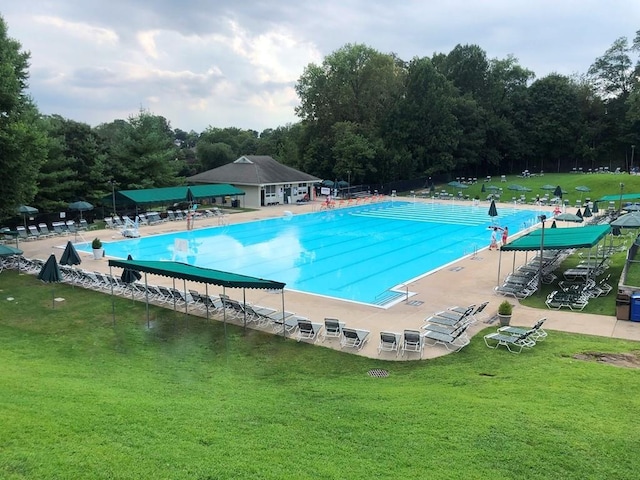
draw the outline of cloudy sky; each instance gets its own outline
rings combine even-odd
[[[348,43],[363,43],[383,53],[395,53],[404,60],[449,52],[458,44],[476,44],[486,51],[489,58],[504,58],[511,53],[539,78],[553,72],[569,75],[583,72],[621,36],[632,42],[640,25],[640,0],[623,0],[245,0],[26,0],[5,2],[0,8],[10,35],[31,53],[30,92],[42,113],[54,114],[93,125],[127,118],[143,109],[168,119],[174,129],[202,131],[208,127],[236,127],[260,131],[298,121],[293,108],[299,103],[293,87],[309,63],[321,64],[324,57]]]

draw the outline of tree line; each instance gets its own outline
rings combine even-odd
[[[95,127],[56,115],[41,115],[26,91],[28,84],[29,53],[22,51],[20,43],[8,36],[6,23],[0,16],[0,166],[4,178],[0,185],[0,219],[14,217],[17,206],[27,203],[44,211],[58,211],[74,200],[98,202],[114,190],[162,187],[183,184],[187,176],[229,163],[242,155],[270,155],[282,163],[322,178],[348,180],[353,183],[378,184],[421,177],[466,177],[546,171],[594,170],[600,167],[630,169],[636,143],[640,147],[640,30],[632,42],[620,37],[584,74],[568,76],[553,73],[539,79],[513,56],[492,60],[478,45],[458,45],[450,53],[403,60],[393,53],[382,53],[363,44],[348,44],[327,56],[320,65],[308,64],[295,86],[300,102],[295,111],[300,121],[260,132],[231,127],[188,132],[172,128],[169,120],[143,109],[125,120],[119,119]]]

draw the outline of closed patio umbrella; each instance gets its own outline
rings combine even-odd
[[[67,265],[71,266],[74,265],[78,265],[82,263],[81,259],[77,251],[71,241],[68,241],[66,245],[65,249],[60,259],[60,265]]]
[[[141,279],[142,275],[139,271],[128,268],[124,268],[121,277],[121,281],[126,284],[131,284]],[[129,254],[126,260],[133,260],[132,256]],[[134,299],[134,294],[132,288],[132,302]]]
[[[38,275],[38,279],[46,283],[59,283],[63,279],[60,271],[54,254],[51,254],[41,269]],[[52,308],[56,307],[55,306],[55,290],[53,287],[52,292]]]
[[[555,188],[553,195],[558,198],[562,198],[563,194],[563,191],[559,185]]]
[[[73,245],[71,241],[68,241],[64,251],[60,259],[60,264],[69,266],[78,265],[82,263],[81,259],[77,251]],[[72,286],[75,286],[75,280],[72,284]]]
[[[491,217],[493,222],[498,215],[498,214],[494,199],[493,201],[492,199],[488,212],[488,215]]]
[[[591,217],[593,216],[588,204],[584,208],[583,214],[581,215],[586,218]]]

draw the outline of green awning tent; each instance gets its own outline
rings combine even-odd
[[[623,195],[618,194],[608,195],[602,197],[597,201],[606,201],[633,200],[640,199],[640,193],[629,193],[627,194],[621,194]]]
[[[502,245],[500,249],[500,258],[498,264],[498,285],[500,281],[501,257],[503,251],[540,251],[542,246],[542,250],[560,250],[576,248],[592,248],[610,232],[611,228],[609,224],[598,225],[579,227],[553,228],[544,228],[544,241],[542,242],[543,229],[539,228],[505,245]],[[515,269],[515,253],[514,255],[514,271]]]
[[[171,278],[183,280],[186,294],[186,280],[205,284],[206,290],[205,295],[209,296],[208,285],[216,285],[225,288],[232,288],[278,290],[282,291],[282,309],[284,318],[284,291],[285,283],[239,274],[200,267],[179,262],[169,261],[123,260],[110,259],[108,263],[109,267],[116,267],[138,271],[145,274],[145,286],[147,286],[147,274],[153,274]],[[147,320],[149,323],[148,297],[147,299]],[[223,310],[224,318],[226,336],[226,312]],[[189,306],[185,304],[185,315]],[[283,324],[283,335],[287,334]]]
[[[544,249],[553,250],[559,250],[575,248],[590,248],[594,246],[610,232],[611,226],[607,224],[605,225],[599,225],[579,227],[556,228],[554,229],[546,228],[544,234]],[[540,250],[541,242],[542,229],[537,229],[501,247],[501,251],[531,251]]]
[[[164,204],[177,202],[186,201],[189,189],[195,199],[245,195],[244,191],[229,184],[205,184],[201,185],[181,186],[150,189],[128,190],[122,190],[114,192],[115,202],[118,205]],[[102,199],[104,204],[108,204],[114,200],[112,195],[107,195]]]

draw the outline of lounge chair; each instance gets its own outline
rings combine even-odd
[[[38,226],[41,236],[49,237],[57,235],[56,234],[56,233],[49,230],[49,229],[46,223],[39,223]]]
[[[28,228],[29,232],[28,234],[31,238],[32,239],[38,239],[45,238],[48,236],[40,233],[40,232],[35,225],[29,225]]]
[[[470,343],[470,341],[466,333],[470,323],[466,322],[459,325],[449,332],[444,331],[436,325],[427,325],[422,328],[425,329],[423,336],[424,343],[434,347],[437,344],[442,344],[448,350],[457,352]]]
[[[530,332],[530,336],[535,342],[543,340],[547,337],[547,333],[542,327],[542,326],[546,320],[546,317],[544,317],[539,320],[530,328],[510,326],[506,326],[498,328],[498,332],[513,335],[521,335]]]
[[[583,292],[577,293],[569,293],[557,291],[552,291],[547,297],[545,303],[548,308],[558,310],[564,307],[571,309],[569,310],[579,311],[583,310],[588,303],[589,296]]]
[[[111,229],[115,229],[116,227],[116,226],[113,220],[113,217],[105,217],[104,220],[107,228]]]
[[[306,319],[298,319],[297,324],[298,330],[297,341],[308,340],[315,341],[317,338],[321,329],[322,329],[322,324],[312,322]]]
[[[74,234],[78,232],[78,230],[73,220],[67,220],[66,223],[66,227],[69,233],[74,233]]]
[[[58,235],[68,235],[69,233],[68,229],[66,228],[66,224],[63,222],[52,222],[52,224],[53,232]]]
[[[342,335],[341,339],[340,344],[342,348],[355,348],[359,350],[363,347],[367,340],[370,332],[366,330],[362,330],[349,328],[342,328]]]
[[[342,334],[342,330],[346,324],[344,322],[340,322],[338,319],[332,318],[324,318],[324,329],[322,338],[324,342],[327,338],[340,338]]]
[[[88,224],[86,219],[81,219],[79,223],[79,230],[88,230],[89,228]]]
[[[384,351],[389,352],[395,352],[397,356],[399,350],[401,337],[402,335],[398,333],[394,332],[382,331],[380,334],[380,342],[378,348],[378,352],[379,354]]]
[[[416,330],[404,330],[402,338],[402,343],[401,348],[402,356],[404,356],[406,352],[418,352],[422,357],[422,353],[424,345],[421,332]]]
[[[532,334],[530,329],[526,332],[518,335],[510,335],[505,333],[497,332],[491,333],[484,336],[485,345],[490,348],[497,348],[501,345],[505,346],[511,353],[520,353],[524,347],[530,348],[535,346],[535,341],[531,338]]]
[[[36,237],[28,234],[26,230],[23,226],[18,226],[17,225],[16,230],[18,234],[18,238],[22,240],[34,240],[40,237]]]
[[[465,309],[463,313],[459,313],[453,310],[449,310],[438,312],[430,317],[426,319],[426,323],[435,323],[443,325],[451,326],[455,326],[459,324],[466,319],[469,319],[475,308],[475,305],[471,305]]]

